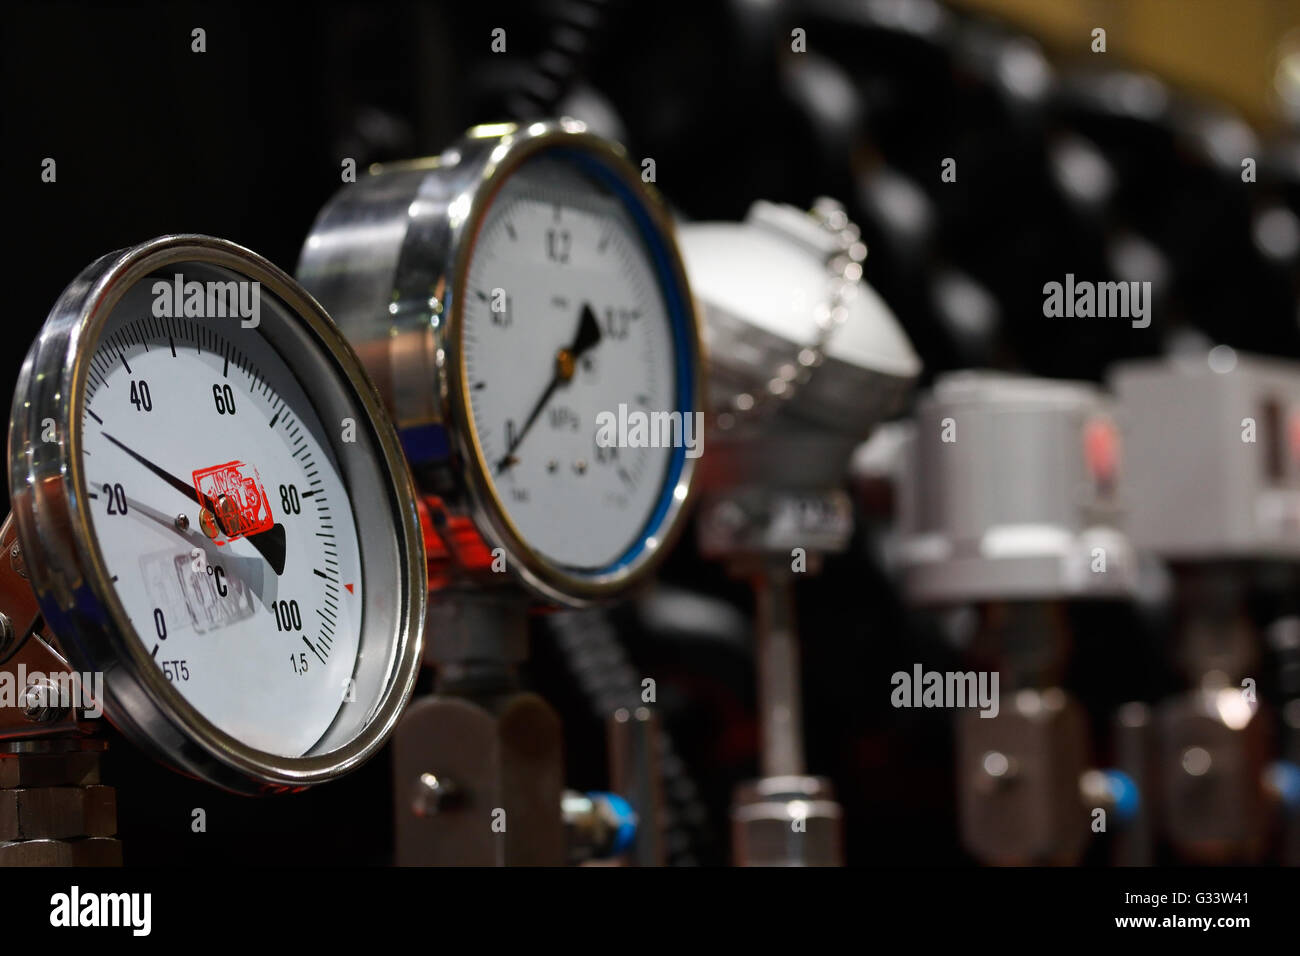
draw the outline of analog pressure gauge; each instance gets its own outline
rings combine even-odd
[[[48,630],[76,670],[105,674],[106,713],[125,733],[184,771],[238,791],[301,787],[330,779],[358,765],[384,742],[412,688],[420,655],[425,603],[424,558],[414,494],[395,434],[356,356],[318,304],[288,275],[242,247],[204,236],[167,237],[100,258],[66,288],[25,360],[13,404],[9,448],[13,508],[26,568]]]
[[[545,599],[578,606],[614,594],[646,576],[677,529],[702,443],[700,347],[696,320],[668,217],[621,150],[567,121],[482,127],[434,160],[377,168],[359,182],[348,185],[324,208],[303,250],[298,278],[326,305],[352,340],[388,401],[450,564],[458,571],[507,570]]]

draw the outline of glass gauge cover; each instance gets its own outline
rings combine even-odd
[[[575,606],[613,595],[646,577],[678,530],[702,441],[701,349],[696,319],[667,214],[621,150],[569,121],[478,128],[433,162],[384,167],[343,192],[322,213],[303,253],[298,275],[338,319],[374,372],[395,416],[420,483],[445,524],[468,514],[491,551],[542,597]]]
[[[10,448],[15,513],[34,588],[48,624],[74,667],[105,673],[108,718],[177,767],[237,791],[307,786],[355,767],[383,743],[414,684],[424,619],[423,553],[412,490],[396,439],[357,360],[323,311],[290,277],[245,249],[220,240],[183,236],[160,239],[95,262],[65,291],[24,364],[14,403]]]

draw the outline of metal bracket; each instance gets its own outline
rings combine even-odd
[[[121,844],[116,839],[116,800],[114,788],[100,785],[99,762],[105,743],[92,738],[93,725],[78,719],[77,703],[52,700],[58,690],[78,686],[79,679],[50,637],[39,632],[40,611],[27,577],[26,565],[12,516],[0,526],[0,866],[65,865],[121,865]]]

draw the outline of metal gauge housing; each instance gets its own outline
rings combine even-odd
[[[357,348],[391,409],[437,531],[456,569],[487,572],[486,555],[504,558],[506,570],[545,600],[578,606],[611,596],[643,579],[666,551],[679,526],[703,435],[692,435],[703,400],[700,337],[670,218],[622,151],[571,120],[479,127],[436,159],[380,167],[340,191],[322,211],[301,253],[298,278],[327,307]]]
[[[128,737],[182,771],[240,793],[299,788],[329,780],[358,766],[385,742],[413,688],[421,651],[425,603],[424,554],[414,492],[395,433],[358,359],[321,307],[287,274],[246,249],[219,239],[183,234],[103,256],[80,274],[59,298],[22,367],[11,412],[9,456],[13,511],[30,580],[46,624],[74,669],[104,674],[105,713]]]

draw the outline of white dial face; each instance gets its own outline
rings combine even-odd
[[[542,154],[512,173],[487,211],[469,265],[463,311],[463,368],[475,432],[497,497],[525,542],[549,561],[580,571],[600,571],[622,560],[641,543],[662,500],[676,450],[654,429],[635,430],[636,417],[677,411],[678,387],[673,330],[658,275],[635,222],[621,200],[562,159]]]
[[[242,327],[240,318],[156,317],[151,278],[132,288],[108,319],[90,363],[82,417],[86,503],[98,547],[136,636],[173,687],[208,720],[244,744],[278,756],[301,756],[320,740],[340,712],[357,658],[363,587],[353,510],[320,421],[293,372],[258,329]],[[263,295],[260,322],[283,321],[282,307]]]

